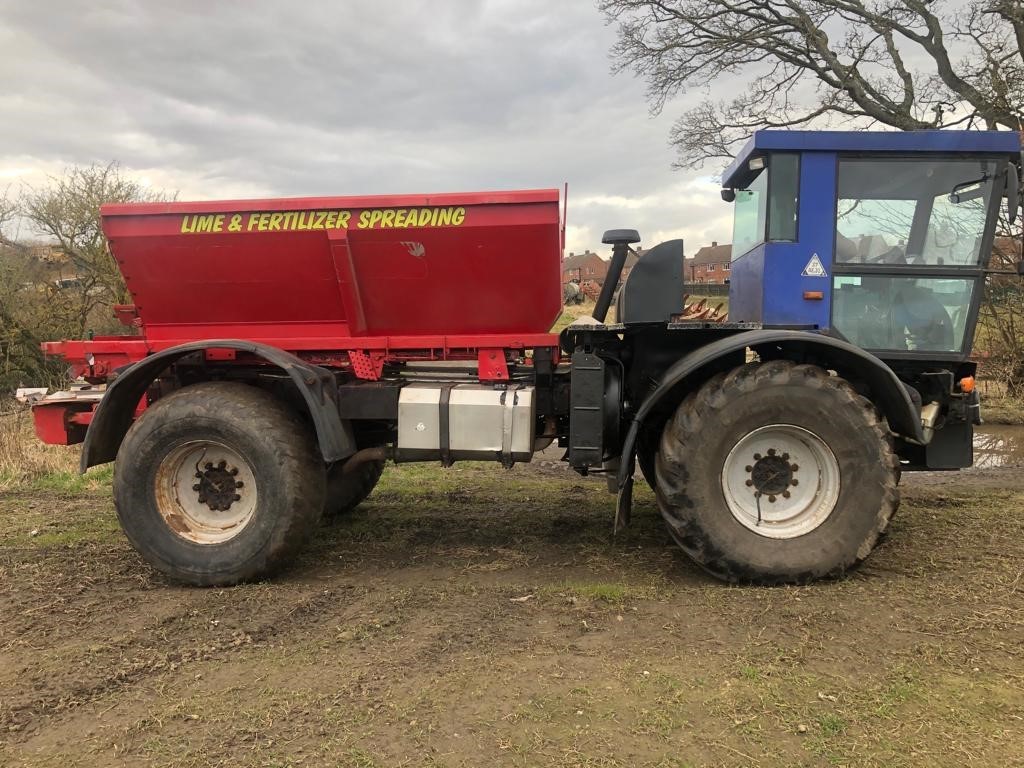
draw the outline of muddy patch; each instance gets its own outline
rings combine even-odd
[[[974,441],[974,467],[981,469],[988,469],[1002,467],[1018,467],[1024,464],[1024,426],[990,425],[986,424],[975,428]]]
[[[707,578],[669,542],[649,488],[638,482],[633,526],[612,536],[613,501],[600,478],[581,478],[555,462],[534,466],[389,467],[377,492],[355,512],[324,526],[294,568],[272,581],[226,589],[184,589],[150,572],[118,532],[108,489],[79,494],[6,492],[0,502],[0,764],[20,766],[282,766],[501,765],[528,766],[1013,765],[1024,735],[1024,580],[1021,573],[1024,495],[1018,469],[1004,465],[955,473],[904,476],[903,505],[885,542],[858,572],[845,580],[798,588],[762,589],[723,586]]]

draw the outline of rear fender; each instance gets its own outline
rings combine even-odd
[[[638,408],[624,440],[617,482],[618,492],[615,530],[629,523],[635,458],[640,431],[659,408],[678,400],[680,393],[694,389],[707,378],[710,372],[719,370],[723,359],[751,348],[765,357],[775,359],[789,359],[799,362],[811,356],[842,375],[863,381],[869,390],[869,397],[886,418],[891,431],[909,440],[922,444],[926,442],[918,410],[905,387],[889,366],[873,355],[845,341],[808,331],[778,330],[752,330],[732,335],[702,347],[684,356],[665,371],[655,388]]]
[[[209,349],[228,349],[253,354],[287,373],[303,398],[315,428],[321,453],[325,462],[330,463],[350,456],[357,450],[351,428],[341,417],[336,383],[332,374],[325,369],[306,362],[292,354],[271,346],[242,340],[218,339],[190,343],[170,348],[141,360],[120,374],[108,388],[95,413],[85,438],[80,463],[82,473],[92,466],[115,460],[120,445],[132,422],[137,404],[162,371],[184,356]]]

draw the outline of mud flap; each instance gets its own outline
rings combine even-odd
[[[616,501],[616,512],[613,533],[616,534],[630,524],[631,519],[632,497],[634,481],[633,477],[635,470],[635,459],[631,456],[623,466],[624,472],[620,468],[618,493]]]

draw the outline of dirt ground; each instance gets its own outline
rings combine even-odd
[[[1019,464],[939,476],[905,476],[903,505],[886,542],[857,574],[842,581],[799,588],[726,587],[707,578],[669,543],[647,488],[639,490],[632,529],[611,537],[612,499],[601,480],[580,478],[557,465],[536,463],[508,471],[484,465],[390,467],[373,497],[350,517],[323,527],[296,567],[274,581],[228,589],[186,589],[167,583],[144,566],[117,529],[106,472],[81,480],[49,475],[0,492],[0,763],[11,766],[537,766],[964,766],[1024,766],[1024,485]]]

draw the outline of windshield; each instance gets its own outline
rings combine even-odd
[[[836,263],[947,266],[976,266],[982,258],[981,248],[997,164],[990,160],[882,160],[842,159],[839,166],[836,248]],[[955,203],[950,196],[955,190],[959,191]]]

